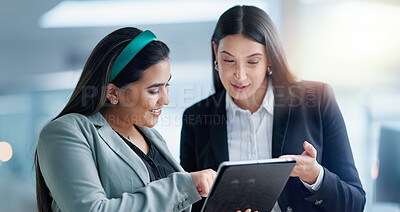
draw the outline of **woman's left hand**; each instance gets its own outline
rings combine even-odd
[[[290,176],[294,177],[298,177],[304,182],[311,185],[315,183],[318,177],[321,167],[316,160],[317,152],[315,148],[309,143],[305,141],[304,140],[303,147],[305,151],[300,155],[283,155],[279,157],[282,158],[291,158],[297,162],[297,163],[292,172]]]

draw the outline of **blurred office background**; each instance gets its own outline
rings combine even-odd
[[[400,211],[400,59],[400,0],[256,0],[250,1],[210,0],[198,1],[162,0],[106,1],[87,0],[63,1],[45,0],[39,1],[7,0],[0,3],[0,212],[19,211],[35,211],[35,184],[33,162],[36,141],[40,129],[63,108],[70,96],[86,60],[94,46],[107,34],[122,26],[136,26],[142,29],[150,29],[170,47],[172,76],[170,91],[171,103],[164,111],[157,128],[167,141],[173,155],[179,160],[179,143],[182,111],[187,107],[212,93],[211,78],[210,38],[218,17],[227,9],[236,4],[256,5],[267,11],[279,30],[291,67],[299,78],[327,82],[333,87],[346,123],[356,163],[367,197],[366,211]]]

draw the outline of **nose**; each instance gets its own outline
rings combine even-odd
[[[247,77],[245,69],[243,66],[244,65],[238,64],[236,68],[236,72],[234,74],[235,79],[240,82],[240,81],[244,81]]]
[[[168,88],[169,87],[164,87],[160,93],[161,93],[160,96],[159,101],[158,99],[159,104],[164,105],[168,105],[170,103],[170,99],[168,93],[169,93]]]

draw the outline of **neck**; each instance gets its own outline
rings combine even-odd
[[[131,137],[138,132],[134,125],[130,122],[129,117],[122,115],[117,112],[116,112],[115,108],[108,108],[104,110],[101,113],[111,127],[112,128],[125,137]]]

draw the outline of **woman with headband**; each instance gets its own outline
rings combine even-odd
[[[289,157],[294,159],[297,163],[286,186],[275,205],[272,212],[289,211],[353,211],[363,211],[365,203],[365,195],[354,162],[344,121],[331,88],[325,83],[296,80],[289,70],[277,31],[268,15],[261,9],[251,6],[236,6],[223,13],[218,21],[210,43],[212,48],[213,75],[215,94],[185,110],[181,138],[181,164],[186,171],[194,171],[206,168],[217,169],[221,162]]]
[[[142,31],[135,28],[123,28],[110,33],[98,43],[87,61],[77,85],[69,101],[61,113],[43,128],[40,134],[35,156],[38,211],[45,211],[178,211],[189,210],[192,204],[207,195],[216,175],[213,170],[205,170],[189,173],[185,172],[173,158],[160,134],[152,128],[157,122],[163,106],[169,104],[168,83],[171,77],[168,57],[169,49],[163,42],[155,40],[155,35],[149,31]]]

